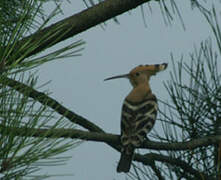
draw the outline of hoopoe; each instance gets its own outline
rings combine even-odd
[[[106,80],[121,78],[128,78],[133,88],[123,102],[121,118],[121,144],[122,144],[120,160],[117,167],[117,172],[129,172],[135,148],[140,147],[146,137],[147,133],[152,129],[156,119],[158,107],[157,102],[156,96],[152,92],[149,83],[150,77],[158,72],[166,69],[168,64],[164,63],[162,64],[146,65],[142,65],[138,66],[131,70],[129,74],[120,75],[112,77],[105,79]]]

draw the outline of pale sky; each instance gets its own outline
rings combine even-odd
[[[151,2],[152,12],[146,11],[147,28],[145,28],[142,18],[140,8],[132,11],[130,15],[126,13],[118,17],[120,25],[116,24],[111,20],[107,22],[107,26],[105,30],[98,26],[92,28],[55,46],[57,48],[74,41],[82,39],[86,42],[85,48],[82,52],[82,56],[48,63],[39,68],[40,83],[53,80],[47,87],[53,93],[51,96],[68,108],[78,114],[86,118],[110,133],[119,134],[120,130],[120,122],[121,106],[124,99],[131,89],[129,81],[122,79],[105,82],[103,80],[108,77],[124,73],[128,73],[134,67],[141,64],[169,63],[167,70],[154,77],[151,81],[152,92],[160,99],[165,100],[170,100],[167,91],[161,82],[170,80],[169,73],[172,69],[170,54],[172,53],[178,62],[183,54],[186,62],[190,61],[189,53],[193,51],[194,45],[199,46],[200,42],[210,36],[211,32],[208,25],[203,17],[196,8],[192,11],[189,1],[179,1],[178,5],[186,27],[186,31],[182,28],[182,24],[176,16],[171,26],[165,26],[159,7],[156,2]],[[48,179],[52,180],[87,180],[91,179],[96,180],[125,180],[125,174],[120,174],[116,173],[116,166],[121,154],[104,143],[89,142],[85,142],[64,154],[72,157],[65,165],[57,167],[45,168],[38,173],[59,174],[73,174],[73,176],[59,177],[54,177]],[[64,12],[64,16],[60,15],[54,22],[79,12],[85,8],[83,1],[78,0],[71,3],[64,3],[61,7]],[[156,122],[154,129],[160,133],[161,129],[160,122]],[[45,11],[51,11],[51,5],[47,5]],[[144,7],[148,9],[147,4]]]

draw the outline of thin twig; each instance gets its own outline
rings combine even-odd
[[[150,166],[155,173],[159,180],[165,180],[165,179],[161,174],[160,170],[156,167],[155,161],[154,160],[151,166],[150,164]]]

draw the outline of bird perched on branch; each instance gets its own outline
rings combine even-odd
[[[135,148],[140,147],[145,139],[147,134],[153,127],[156,119],[158,107],[157,102],[156,96],[152,92],[149,84],[150,76],[154,75],[160,71],[167,69],[167,63],[162,64],[146,65],[141,65],[131,70],[129,74],[120,75],[112,77],[105,79],[106,80],[121,78],[128,78],[133,88],[123,102],[121,118],[121,142],[122,146],[121,151],[121,157],[117,167],[117,172],[129,172],[131,165]]]

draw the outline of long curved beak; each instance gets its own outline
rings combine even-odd
[[[115,76],[108,78],[104,79],[104,81],[115,79],[122,78],[128,78],[129,76],[129,74],[125,74],[121,75]]]

